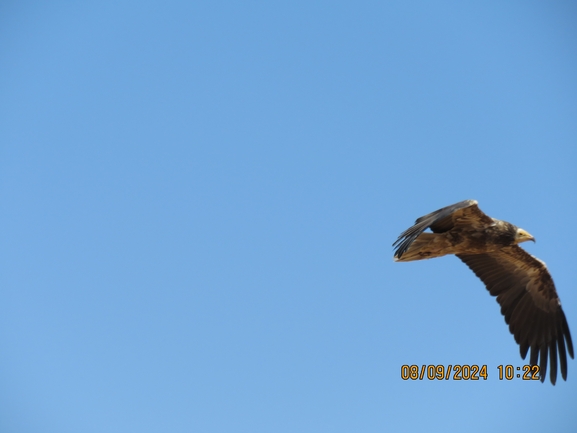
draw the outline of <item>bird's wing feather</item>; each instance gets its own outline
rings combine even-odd
[[[481,229],[494,224],[494,220],[479,209],[476,201],[470,199],[471,204],[469,206],[458,208],[447,217],[439,220],[430,225],[431,230],[435,233],[441,233],[450,230],[455,227],[464,227],[466,226],[477,229]]]
[[[470,255],[462,254],[457,255],[483,282],[491,294],[496,297],[509,328],[520,348],[521,355],[524,360],[528,352],[531,348],[530,363],[536,365],[539,360],[541,378],[542,382],[546,375],[548,355],[551,361],[550,382],[555,383],[557,371],[557,355],[558,353],[562,376],[565,380],[567,376],[567,365],[566,350],[573,359],[573,346],[567,322],[551,277],[545,264],[516,245],[503,248],[497,252]]]

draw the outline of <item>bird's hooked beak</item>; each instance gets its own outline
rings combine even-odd
[[[534,237],[531,234],[524,230],[518,227],[515,238],[517,244],[518,243],[519,243],[527,241],[531,241],[536,242]]]

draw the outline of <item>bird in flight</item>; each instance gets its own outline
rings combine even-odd
[[[468,266],[482,281],[492,296],[496,296],[506,322],[520,348],[521,358],[525,359],[530,348],[530,365],[539,365],[541,383],[545,379],[549,357],[550,379],[553,386],[556,381],[558,359],[563,380],[567,379],[567,352],[574,357],[572,340],[567,322],[551,276],[544,262],[531,255],[518,245],[524,241],[536,241],[528,232],[507,222],[491,218],[480,210],[475,200],[465,200],[418,218],[413,226],[403,232],[392,246],[396,247],[394,261],[405,262],[439,257],[453,253]],[[428,227],[433,233],[424,232]]]

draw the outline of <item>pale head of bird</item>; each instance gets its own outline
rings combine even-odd
[[[529,233],[523,229],[519,228],[517,228],[515,235],[515,243],[518,244],[523,242],[530,241],[536,242],[534,237]]]

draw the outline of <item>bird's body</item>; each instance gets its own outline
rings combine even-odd
[[[552,279],[544,262],[534,257],[518,246],[519,243],[534,239],[528,232],[509,223],[489,217],[480,210],[475,200],[466,200],[431,213],[416,220],[415,225],[403,232],[395,243],[396,249],[394,257],[395,261],[404,262],[433,258],[451,254],[457,255],[485,284],[491,295],[496,296],[511,332],[520,346],[521,355],[524,359],[531,348],[530,362],[533,366],[539,361],[542,382],[546,374],[548,357],[551,361],[551,383],[556,381],[558,354],[562,377],[567,379],[567,352],[573,358],[573,348],[570,332]],[[423,233],[429,227],[433,233]]]
[[[402,253],[402,257],[395,257],[395,261],[411,261],[439,257],[450,254],[459,254],[464,253],[473,254],[477,254],[496,251],[500,249],[504,246],[515,245],[515,239],[516,227],[509,223],[497,220],[493,220],[492,224],[482,228],[458,227],[446,232],[440,233],[421,233],[412,243],[407,251]]]

